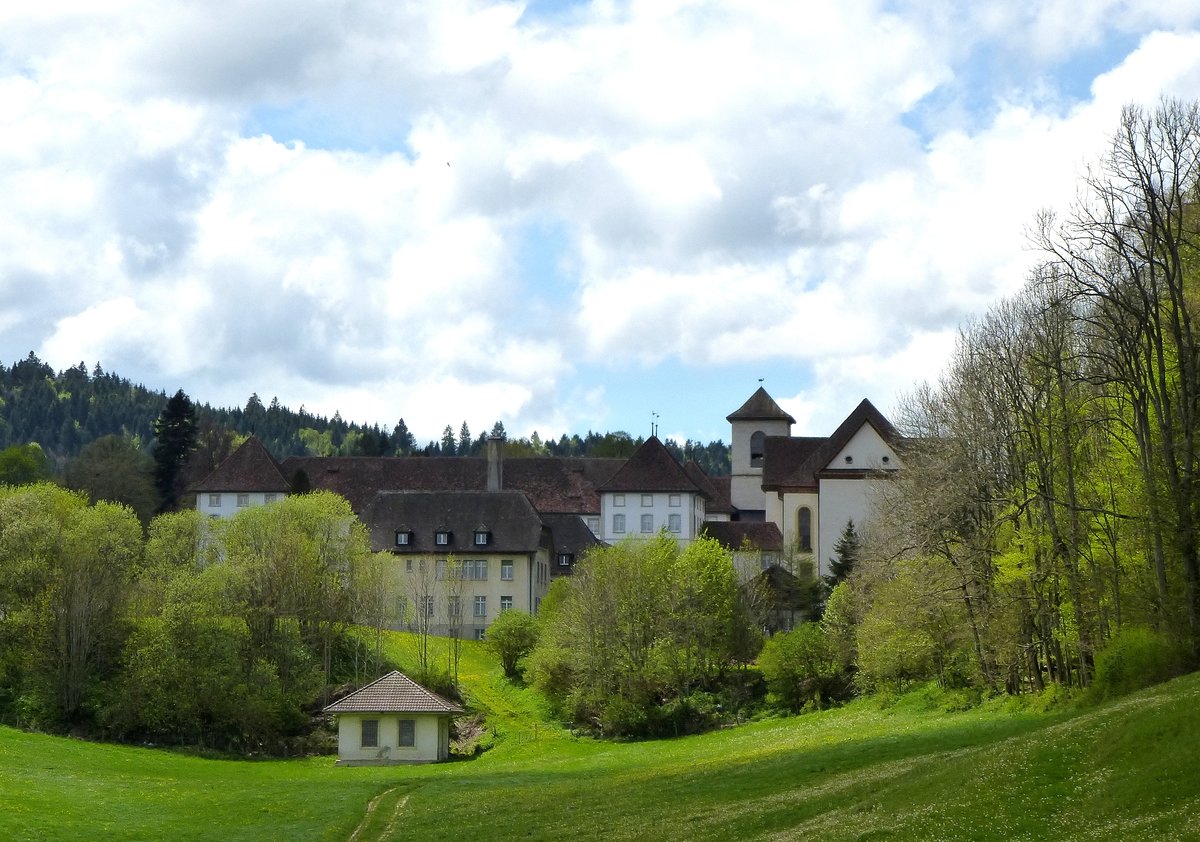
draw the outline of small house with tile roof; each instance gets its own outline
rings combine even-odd
[[[464,712],[462,708],[427,689],[397,670],[392,672],[328,705],[323,712],[336,718],[338,734],[338,765],[385,765],[444,761],[449,758],[450,721]]]
[[[656,436],[651,436],[635,451],[615,474],[598,489],[601,495],[601,541],[612,543],[631,538],[640,539],[652,537],[664,530],[680,541],[687,542],[695,539],[705,519],[705,504],[710,495],[670,453]]]
[[[189,492],[196,494],[196,506],[200,512],[211,517],[229,518],[244,508],[270,503],[287,495],[291,489],[279,466],[257,437],[251,435],[239,447],[205,478],[189,487]]]

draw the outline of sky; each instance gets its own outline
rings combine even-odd
[[[1124,106],[1200,96],[1200,3],[1195,0],[829,0],[625,0],[497,2],[469,0],[43,0],[0,5],[0,358],[10,364],[32,351],[58,371],[83,361],[171,394],[178,388],[213,406],[243,406],[250,395],[389,429],[401,417],[422,443],[465,421],[476,435],[500,419],[511,436],[614,431],[727,442],[726,418],[761,384],[797,419],[794,434],[826,435],[866,396],[887,414],[922,380],[937,380],[960,327],[1021,286],[1037,257],[1027,233],[1039,209],[1068,210],[1085,168],[1101,154]]]

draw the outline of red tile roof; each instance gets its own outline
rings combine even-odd
[[[289,481],[302,469],[312,488],[334,491],[347,499],[356,512],[361,513],[379,491],[485,491],[487,481],[487,459],[480,457],[288,457],[280,468]],[[562,457],[532,457],[505,459],[503,490],[523,491],[540,513],[600,513],[600,500],[596,489],[615,474],[626,460],[617,458]]]
[[[723,522],[708,521],[702,524],[701,533],[715,539],[728,549],[738,551],[745,543],[756,549],[770,551],[778,551],[783,549],[783,537],[777,525],[772,522],[739,521]]]
[[[464,713],[462,708],[423,687],[397,670],[392,672],[329,705],[324,709],[324,713],[428,713],[455,714]]]
[[[710,493],[699,486],[669,452],[657,437],[651,436],[634,452],[620,469],[605,483],[597,489],[602,492],[652,492],[675,491],[697,493],[707,497]]]
[[[263,492],[287,493],[291,488],[277,464],[256,436],[250,436],[204,479],[190,486],[189,492]]]

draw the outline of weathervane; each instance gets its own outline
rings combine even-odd
[[[656,438],[657,434],[657,424],[655,419],[660,418],[659,413],[652,411],[651,414],[651,436]]]

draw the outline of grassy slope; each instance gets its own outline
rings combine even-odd
[[[536,693],[507,685],[495,664],[476,645],[467,643],[459,669],[473,704],[487,708],[501,738],[499,747],[473,761],[411,768],[334,768],[330,759],[278,762],[203,761],[159,751],[90,744],[0,729],[0,838],[348,839],[362,821],[359,839],[562,838],[626,839],[687,837],[692,840],[741,838],[904,839],[969,838],[1188,838],[1200,799],[1200,674],[1077,715],[1006,714],[997,708],[950,715],[898,708],[882,712],[866,702],[823,714],[763,722],[687,739],[627,744],[578,740],[550,725]],[[399,635],[388,644],[403,663],[413,642]],[[367,805],[379,795],[375,809],[364,822]]]

